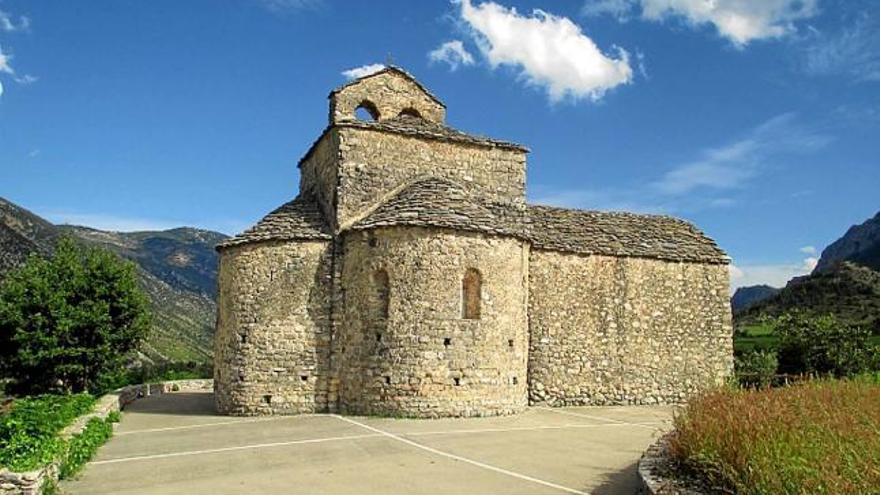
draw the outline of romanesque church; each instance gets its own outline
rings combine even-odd
[[[446,106],[406,71],[390,67],[339,87],[329,94],[329,124],[299,162],[300,192],[249,229],[217,246],[220,254],[219,303],[215,343],[215,395],[219,412],[238,415],[332,412],[420,417],[475,416],[517,413],[529,405],[648,404],[680,402],[703,387],[723,382],[732,371],[732,337],[727,256],[714,242],[688,222],[665,216],[577,210],[528,204],[525,197],[527,148],[518,144],[464,133],[445,125]],[[357,110],[368,112],[370,119],[357,119]]]

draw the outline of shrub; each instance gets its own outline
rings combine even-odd
[[[65,396],[47,395],[16,400],[10,410],[0,417],[0,464],[14,471],[25,471],[34,469],[49,462],[62,452],[64,445],[58,434],[76,418],[89,412],[95,403],[95,399],[86,393]]]
[[[735,370],[737,378],[740,384],[744,386],[749,386],[766,387],[771,385],[777,372],[778,362],[776,352],[768,350],[749,350],[735,357]]]
[[[880,485],[880,414],[880,384],[868,378],[856,380],[814,380],[783,388],[751,389],[724,388],[694,399],[675,419],[676,429],[670,440],[670,453],[685,468],[724,492],[745,495],[781,495],[810,493],[841,495],[878,493]]]
[[[829,374],[840,377],[873,371],[878,368],[880,352],[871,341],[871,330],[840,324],[833,315],[814,316],[801,313],[790,313],[777,319],[776,328],[779,338],[779,367],[781,372],[788,373]]]
[[[134,265],[105,250],[82,247],[70,238],[63,238],[58,242],[54,255],[49,259],[32,256],[22,268],[8,274],[0,288],[0,375],[12,378],[19,393],[40,393],[59,390],[77,392],[95,389],[100,377],[122,369],[125,360],[144,337],[149,327],[148,301],[138,287]]]
[[[94,455],[100,446],[104,444],[112,435],[113,431],[111,419],[108,417],[107,421],[99,418],[94,418],[90,419],[83,431],[79,434],[72,437],[69,441],[67,447],[67,451],[61,463],[59,477],[62,479],[69,478],[78,472]]]

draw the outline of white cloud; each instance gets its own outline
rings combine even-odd
[[[323,4],[323,0],[258,0],[267,10],[276,14],[285,14],[305,9],[313,9],[319,7]]]
[[[782,263],[778,264],[730,265],[730,271],[731,293],[738,287],[757,285],[766,285],[779,288],[784,287],[792,278],[810,274],[818,263],[818,258],[814,256],[808,256],[799,263],[795,262]],[[815,254],[816,250],[813,246],[806,246],[799,249],[800,253]]]
[[[802,267],[805,271],[812,272],[817,265],[819,261],[817,257],[811,257],[804,258]]]
[[[37,81],[39,79],[36,77],[28,74],[24,74],[26,75],[14,77],[14,81],[20,84],[25,85],[31,84]]]
[[[4,53],[0,45],[0,73],[5,73],[14,76],[15,72],[11,66],[10,63],[12,56]]]
[[[25,16],[20,16],[17,24],[13,16],[4,11],[0,11],[0,31],[5,32],[10,32],[25,31],[29,29],[30,25],[30,19]]]
[[[460,65],[466,66],[474,64],[474,58],[464,47],[462,41],[458,40],[453,40],[444,43],[437,48],[428,53],[428,57],[431,62],[443,62],[447,63],[452,71],[457,70]]]
[[[786,264],[746,265],[730,265],[730,273],[731,293],[740,287],[758,285],[766,285],[779,288],[784,287],[788,281],[795,277],[808,274],[811,271],[806,269],[803,266],[796,263]]]
[[[738,188],[761,172],[762,168],[769,159],[782,153],[803,153],[813,151],[827,145],[830,141],[829,137],[797,125],[794,114],[789,113],[777,116],[756,127],[745,137],[723,146],[706,150],[698,160],[674,167],[653,184],[654,188],[662,194],[671,195],[685,194],[699,188],[717,189],[717,190]]]
[[[619,85],[631,83],[633,72],[629,62],[629,54],[621,48],[616,48],[617,57],[605,55],[579,26],[566,17],[557,16],[537,9],[530,15],[520,15],[515,8],[508,8],[490,1],[474,6],[470,0],[460,0],[461,9],[460,15],[482,53],[493,68],[504,65],[518,69],[520,76],[529,84],[545,88],[551,101],[555,103],[568,97],[577,100],[583,98],[598,100],[609,90]]]
[[[355,79],[363,77],[372,74],[381,70],[385,68],[385,65],[381,64],[370,64],[362,66],[343,71],[342,75],[349,79]]]
[[[670,167],[659,176],[619,187],[593,189],[559,188],[537,185],[530,199],[538,203],[577,208],[624,210],[651,213],[685,213],[714,208],[729,208],[739,201],[729,193],[743,188],[762,174],[773,164],[779,166],[784,157],[813,151],[830,143],[830,137],[798,124],[794,114],[784,114],[770,119],[747,132],[745,136],[722,146],[705,149],[697,159]]]
[[[642,19],[654,21],[663,21],[669,18],[679,18],[694,26],[713,25],[720,35],[728,39],[738,47],[743,47],[754,40],[778,38],[788,35],[796,31],[795,22],[818,15],[818,0],[592,0],[586,2],[582,10],[585,15],[611,14],[621,20],[627,20],[634,9],[640,6]]]
[[[1,81],[0,83],[0,97],[2,97],[4,90],[2,83]]]
[[[813,30],[813,39],[806,51],[804,66],[807,73],[813,75],[839,75],[848,76],[857,82],[880,81],[880,16],[873,17],[864,12],[853,24],[836,33],[828,34]]]
[[[581,13],[586,16],[611,15],[623,22],[629,19],[629,15],[633,6],[632,0],[587,0],[581,9]]]

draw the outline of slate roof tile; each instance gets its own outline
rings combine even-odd
[[[217,250],[248,243],[275,240],[332,240],[332,235],[316,203],[308,198],[298,197],[293,200],[281,206],[267,215],[256,224],[242,233],[226,240],[218,245]]]

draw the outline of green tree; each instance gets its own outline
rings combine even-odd
[[[799,312],[785,314],[778,318],[775,324],[779,339],[779,368],[782,373],[805,373],[832,374],[836,376],[849,376],[874,370],[880,365],[878,347],[871,343],[871,331],[858,326],[841,324],[832,314],[818,316]]]
[[[122,370],[126,360],[146,335],[150,325],[147,299],[138,287],[135,266],[102,249],[83,247],[68,236],[59,241],[51,259],[32,255],[24,266],[8,274],[0,288],[0,374],[13,379],[16,391],[26,393],[57,391],[79,392],[95,389],[101,377]]]

